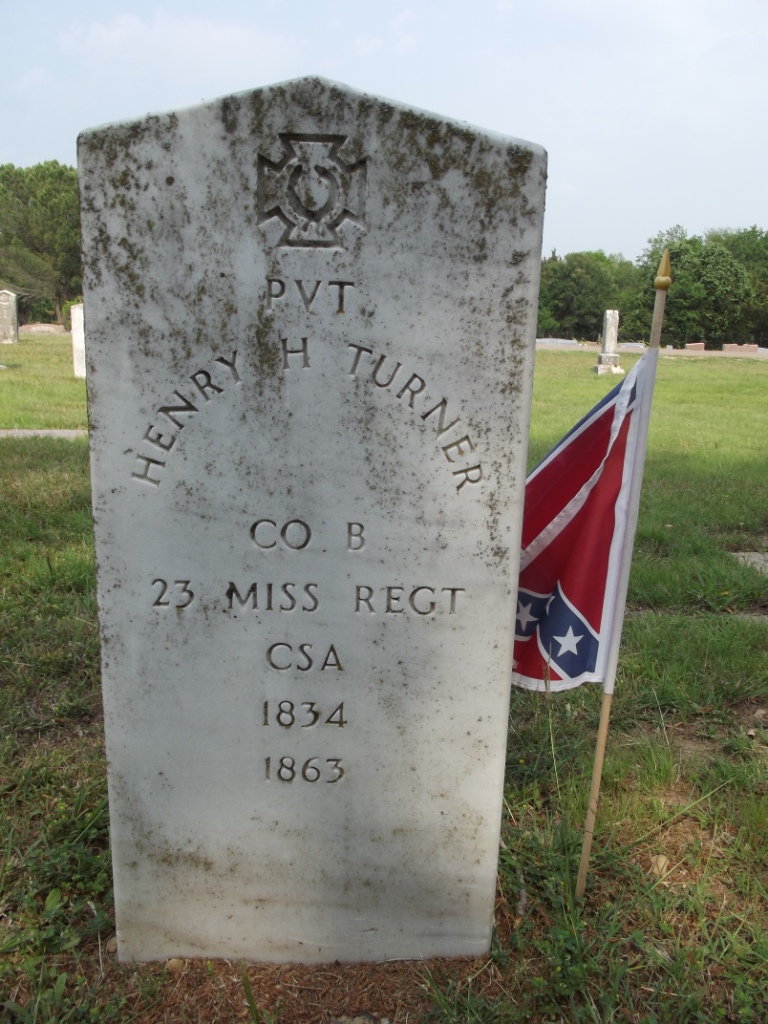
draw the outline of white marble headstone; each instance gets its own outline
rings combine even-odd
[[[617,352],[618,348],[619,310],[605,310],[603,325],[603,330],[602,351],[607,354]]]
[[[616,375],[622,375],[626,372],[619,366],[618,338],[619,316],[619,310],[606,310],[604,314],[601,352],[598,357],[598,361],[595,367],[595,372],[599,375],[611,374]]]
[[[84,331],[84,307],[81,302],[72,306],[70,310],[72,334],[74,377],[79,378],[86,378]]]
[[[18,343],[18,328],[17,295],[9,290],[0,290],[0,344]]]
[[[496,878],[544,199],[545,155],[540,148],[313,79],[302,79],[189,109],[86,132],[79,141],[93,487],[118,944],[123,962],[181,955],[314,962],[481,954],[489,949]]]

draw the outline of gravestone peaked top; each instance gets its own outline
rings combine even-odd
[[[306,78],[177,112],[86,132],[79,140],[91,449],[118,945],[122,961],[193,955],[321,962],[482,953],[489,948],[497,864],[544,199],[545,155],[541,149],[315,79]]]

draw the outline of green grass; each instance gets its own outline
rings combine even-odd
[[[85,381],[74,377],[71,335],[21,334],[19,344],[0,346],[0,362],[8,368],[0,371],[0,429],[87,429]]]
[[[768,364],[750,360],[661,358],[643,496],[593,854],[585,900],[573,897],[600,704],[599,688],[591,686],[552,696],[512,691],[496,932],[488,959],[405,967],[430,998],[429,1010],[408,1011],[407,1000],[392,1019],[457,1024],[492,1022],[762,1022],[768,981],[768,587],[766,577],[734,560],[731,551],[765,549],[768,535],[765,417]],[[158,965],[117,967],[106,948],[113,926],[86,443],[48,439],[0,440],[0,837],[0,1018],[12,1022],[257,1020],[294,1020],[257,980],[223,963],[190,965],[189,983]],[[537,360],[530,462],[536,461],[614,383],[592,374],[593,355],[540,352]],[[44,397],[46,373],[64,378],[63,341],[21,342],[17,352],[38,350],[41,369],[15,370],[14,403],[33,408],[25,389]],[[81,397],[22,424],[29,427],[85,425],[83,382],[73,382]],[[658,855],[669,858],[669,873],[657,878],[650,868]],[[325,1020],[324,1001],[316,996],[317,1008],[301,1020]],[[201,993],[216,991],[217,1009],[201,1008]]]

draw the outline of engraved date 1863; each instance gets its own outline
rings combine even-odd
[[[340,758],[329,758],[311,757],[301,764],[290,756],[281,756],[279,760],[269,757],[265,757],[265,778],[269,781],[274,778],[282,782],[290,783],[301,780],[311,783],[324,782],[330,784],[336,783],[342,779],[345,773]]]

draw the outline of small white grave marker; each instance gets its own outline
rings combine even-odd
[[[496,877],[544,198],[545,156],[538,148],[311,78],[84,134],[79,145],[88,337],[92,468],[119,955],[123,961],[197,955],[313,962],[485,953],[489,948]]]
[[[619,317],[619,310],[606,310],[604,314],[602,350],[598,357],[598,361],[595,367],[595,372],[599,375],[624,375],[625,371],[619,365],[618,337]]]
[[[0,290],[0,344],[18,343],[17,295],[9,290]]]
[[[86,378],[84,330],[84,308],[82,302],[72,306],[70,310],[72,333],[74,375],[77,378]]]

